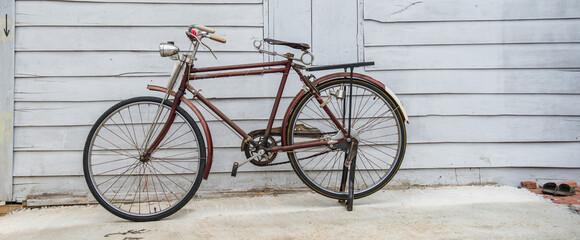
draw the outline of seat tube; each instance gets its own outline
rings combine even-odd
[[[285,88],[286,83],[289,73],[291,66],[292,60],[288,60],[285,66],[285,71],[284,69],[283,75],[277,94],[272,110],[266,130],[265,135],[266,137],[271,135],[270,134],[275,117],[277,111],[280,103],[284,88]]]

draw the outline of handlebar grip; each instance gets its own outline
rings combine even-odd
[[[215,33],[215,30],[211,28],[201,25],[194,25],[194,27],[202,31],[204,31],[212,34]]]
[[[209,38],[215,41],[223,43],[226,43],[226,39],[220,37],[214,36],[216,35],[211,35]]]

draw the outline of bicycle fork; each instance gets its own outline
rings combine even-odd
[[[179,88],[175,95],[171,109],[168,118],[159,134],[156,137],[151,146],[147,147],[149,140],[153,137],[154,129],[153,125],[155,125],[160,119],[161,112],[158,110],[157,115],[148,133],[147,140],[144,144],[143,148],[145,148],[144,154],[139,159],[144,162],[148,161],[153,153],[159,146],[169,131],[175,119],[176,111],[181,102],[181,99],[185,92],[186,87],[189,80],[190,69],[189,64],[184,64],[180,62],[179,65],[181,66],[185,65],[186,69],[181,81]],[[168,87],[172,87],[175,80],[181,69],[181,67],[177,67],[174,69],[173,78]],[[167,100],[169,94],[167,93],[163,101]],[[168,88],[168,92],[172,89]]]

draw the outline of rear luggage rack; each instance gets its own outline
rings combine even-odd
[[[365,62],[351,63],[332,65],[317,66],[307,67],[305,66],[303,69],[307,71],[317,71],[335,69],[339,69],[341,68],[346,69],[358,67],[367,66],[371,66],[375,64],[374,61],[372,62]]]

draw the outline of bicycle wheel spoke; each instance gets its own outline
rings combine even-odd
[[[372,99],[371,96],[367,96],[366,99],[367,99],[363,105],[357,108],[359,109],[355,115],[356,116],[364,116],[365,113],[369,111],[374,104],[374,103],[369,107],[367,109],[367,105],[370,101]],[[357,122],[358,122],[359,117],[353,121],[353,125]],[[364,100],[364,95],[362,98],[361,96],[361,103],[363,98]],[[365,112],[361,112],[365,109],[367,110]],[[366,93],[366,88],[365,91]]]
[[[189,171],[191,170],[182,166],[180,166],[174,163],[165,161],[160,159],[161,160],[155,162],[158,163],[162,166],[166,167],[167,168],[166,166],[162,164],[161,163],[161,162],[169,164],[174,166],[185,170]],[[178,173],[173,170],[168,168],[171,171],[176,174]],[[190,180],[184,177],[181,178],[183,178],[187,181],[191,181]],[[181,176],[180,174],[179,176]]]
[[[333,162],[332,166],[330,168],[329,174],[330,176],[328,178],[328,183],[325,185],[330,188],[331,184],[330,183],[332,178],[332,174],[331,174],[335,169],[339,169],[337,168],[335,168],[337,163],[339,163],[340,162],[338,157],[339,155],[337,154],[335,155],[334,155],[333,159],[332,163]],[[336,184],[335,186],[332,188],[336,188]]]
[[[181,156],[187,154],[194,154],[197,152],[195,151],[191,151],[189,152],[185,152],[177,154],[167,156],[159,157],[152,157],[152,159],[162,159],[166,161],[183,162],[199,162],[199,160],[187,160],[190,159],[196,159],[199,157],[197,156],[196,156],[185,158],[178,159],[174,157]]]
[[[359,150],[364,157],[365,155],[365,157],[369,163],[371,163],[376,166],[380,168],[382,166],[378,164],[376,164],[373,160],[372,162],[371,158],[367,157],[367,155],[372,157],[376,160],[381,162],[387,165],[390,167],[393,165],[389,163],[385,161],[384,161],[376,156],[364,150]]]
[[[132,136],[135,144],[135,148],[138,150],[140,150],[138,145],[137,138],[138,138],[136,132],[135,128],[135,124],[131,124],[132,131],[133,135]],[[134,122],[133,118],[133,114],[131,112],[131,107],[128,107],[127,109],[129,113],[130,122],[132,123]]]
[[[97,185],[98,186],[99,186],[111,180],[116,178],[117,180],[114,181],[109,188],[108,188],[103,192],[104,194],[108,192],[112,187],[113,186],[114,186],[116,182],[122,178],[127,171],[131,170],[131,173],[130,171],[129,175],[132,174],[138,165],[137,162],[132,166],[134,167],[129,167],[126,171],[121,174],[117,176],[114,176],[110,178],[105,181],[104,181]]]
[[[125,126],[126,133],[117,123],[116,125],[119,129],[124,134],[131,140],[131,142],[136,149],[138,149],[137,142],[136,144],[135,139],[133,139],[130,133],[130,131],[128,127],[127,126],[127,122],[124,120],[122,112],[121,114],[120,112],[119,117],[123,123],[124,128]],[[113,118],[110,120],[116,123]],[[126,109],[129,111],[129,108]]]
[[[108,173],[121,169],[129,167],[133,165],[134,164],[129,164],[131,165],[128,165],[120,167],[113,169],[103,172],[95,174],[93,175],[102,175],[106,173]]]
[[[133,142],[129,141],[126,139],[120,136],[114,131],[110,129],[106,126],[102,126],[120,139],[129,144],[135,146]],[[132,140],[127,134],[119,125],[119,124],[114,121],[114,119],[109,119],[114,123],[113,125],[117,127],[121,133],[122,132],[129,140]]]
[[[122,152],[120,152],[116,150],[114,150],[100,146],[95,144],[94,146],[97,147],[101,148],[101,149],[117,153],[124,156],[132,158],[136,158],[136,159],[138,158],[132,155],[132,154],[128,152],[124,149],[115,145],[115,144],[103,138],[103,139],[108,142],[110,143],[118,149],[122,151]],[[102,138],[102,137],[99,136],[99,138]],[[123,151],[125,153],[122,153]]]
[[[137,179],[138,178],[134,178],[132,183],[129,186],[129,187],[124,196],[122,199],[127,199],[127,197],[131,191],[130,190],[135,183]],[[130,208],[131,208],[133,201],[134,203],[134,197],[133,200],[131,202]],[[123,202],[122,200],[119,206],[120,207],[122,206]],[[112,202],[114,202],[114,199],[112,199]],[[139,169],[139,173],[140,171],[142,169]],[[121,188],[120,190],[122,190]],[[130,212],[130,209],[129,210]]]
[[[123,158],[111,160],[108,161],[95,164],[92,164],[92,166],[96,166],[105,164],[112,163],[124,160],[131,159],[133,158],[131,157],[127,157]]]
[[[158,205],[160,211],[161,209],[161,207],[159,197],[157,193],[157,190],[153,176],[153,174],[150,174],[149,176],[151,179],[152,184],[154,192],[155,192],[156,201],[155,201]],[[155,209],[154,207],[154,212],[158,212]],[[150,169],[149,171],[152,173],[152,172]]]
[[[326,162],[326,165],[320,169],[315,168],[319,165],[317,164],[321,163],[327,156],[328,155],[324,155],[321,160],[317,162],[318,163],[311,168],[314,170],[318,170],[318,174],[317,174],[312,178],[314,179],[318,178],[321,173],[323,172],[331,161]]]
[[[359,182],[361,179],[364,185],[365,186],[369,186],[369,185],[366,181],[365,177],[363,176],[363,172],[366,172],[369,176],[370,180],[373,180],[371,174],[370,176],[370,171],[365,171],[363,170],[368,169],[364,161],[360,161],[360,164],[357,160],[357,168],[359,168],[358,165],[363,165],[364,168],[360,169],[364,171],[355,171],[360,174],[359,175],[360,177],[356,179],[360,179]]]
[[[167,175],[160,172],[160,171],[151,164],[152,169],[156,172],[158,173],[156,174],[164,177],[171,182],[186,192],[188,191],[182,187],[181,186],[181,185],[177,183],[173,180],[170,178],[166,176]],[[162,184],[169,189],[169,188],[164,182],[160,180]],[[171,193],[178,199],[180,198],[176,196],[174,192],[170,190]]]
[[[149,167],[151,167],[150,171],[156,174],[152,174],[152,178],[154,176],[158,181],[163,194],[164,194],[165,198],[165,201],[167,201],[168,205],[171,206],[170,198],[167,195],[165,188],[167,187],[167,188],[169,192],[169,189],[158,176],[157,172],[153,166],[149,165]],[[171,191],[170,191],[176,199],[180,199]],[[161,206],[159,203],[159,205],[161,211]]]
[[[371,172],[375,172],[375,175],[376,173],[378,179],[381,179],[383,176],[377,171],[375,167],[381,168],[382,167],[376,164],[367,157],[364,151],[361,151],[361,157],[363,158],[360,162],[364,165],[366,166],[365,161],[368,162],[368,167],[364,169],[368,174],[369,176],[369,178],[373,179]]]
[[[372,130],[376,127],[380,126],[380,124],[388,122],[391,120],[394,120],[394,118],[390,117],[386,118],[383,118],[379,120],[371,120],[367,121],[364,125],[357,128],[357,131],[361,133]]]
[[[166,178],[166,179],[170,181],[177,186],[186,192],[188,191],[185,188],[181,187],[181,185],[176,182],[172,179],[167,176],[167,174],[162,174],[160,175]],[[182,176],[176,172],[162,164],[159,163],[161,162],[155,162],[160,166],[161,166],[175,174],[183,178],[187,181],[189,181],[188,179]],[[151,164],[152,168],[156,170],[159,174],[161,172]]]
[[[379,130],[383,129],[394,128],[398,126],[396,125],[390,125],[382,127],[377,127],[378,125],[379,124],[375,125],[372,128],[364,129],[364,131],[359,131],[359,129],[356,130],[360,133],[362,133],[368,131],[375,130]]]
[[[396,145],[396,142],[388,142],[382,143],[365,140],[362,140],[361,143],[370,143],[368,144],[362,144],[358,146],[368,146],[369,144],[376,145],[380,145],[395,151],[398,151],[398,148],[395,148],[388,145]]]
[[[374,115],[370,115],[372,116],[368,118],[371,120],[369,120],[364,124],[358,127],[360,129],[366,128],[365,127],[370,125],[370,126],[377,121],[381,120],[381,119],[377,117],[377,113],[379,113],[379,112],[384,110],[382,109],[377,109],[377,111],[372,114]],[[391,112],[390,111],[390,110],[385,111],[385,113]],[[382,113],[378,115],[380,116],[384,113]]]
[[[171,139],[185,124],[185,122],[184,122],[176,129],[174,129],[173,133],[170,134],[165,136],[164,141],[160,143],[159,148],[166,145],[167,144],[178,139],[183,136],[191,132],[186,132],[181,134],[181,135],[174,139],[170,141],[168,140]]]

